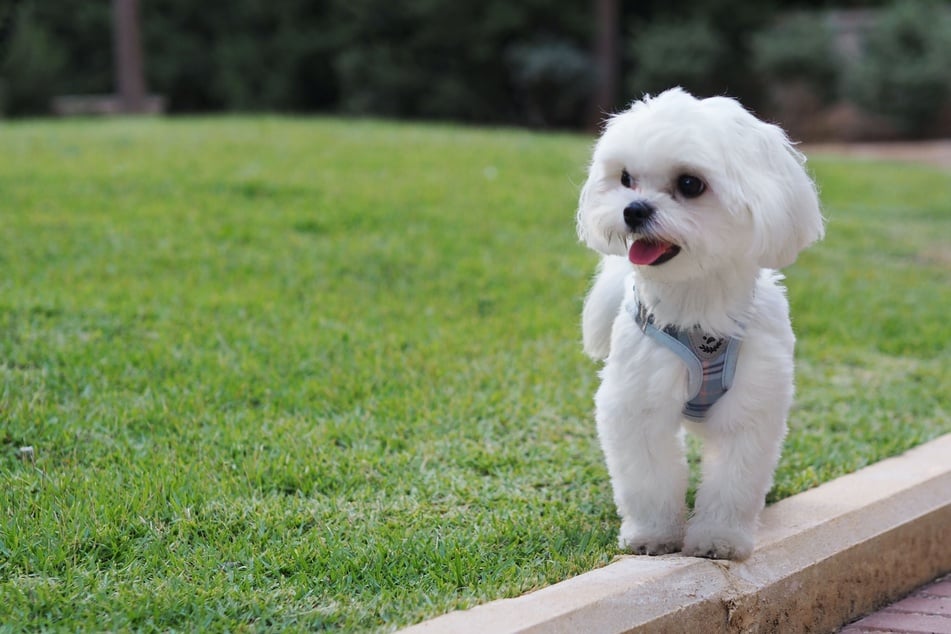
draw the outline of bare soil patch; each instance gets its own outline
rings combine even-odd
[[[936,141],[914,142],[865,143],[827,143],[805,144],[799,148],[808,155],[828,154],[852,157],[918,162],[935,165],[951,170],[951,140],[938,140]]]

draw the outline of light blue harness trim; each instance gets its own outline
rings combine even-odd
[[[742,341],[739,337],[720,338],[704,334],[700,328],[683,329],[670,325],[661,330],[654,325],[654,318],[638,300],[636,307],[628,303],[627,310],[648,337],[671,350],[685,363],[688,371],[688,399],[682,411],[685,417],[695,422],[703,422],[709,410],[732,385],[739,351]]]

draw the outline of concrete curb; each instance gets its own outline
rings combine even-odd
[[[467,610],[450,613],[403,630],[407,634],[537,632],[619,633],[624,632],[829,632],[951,570],[951,434],[773,505],[764,511],[754,553],[745,563],[718,562],[675,555],[660,557],[624,557],[605,567],[517,598],[500,600]]]

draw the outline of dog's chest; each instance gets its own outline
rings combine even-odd
[[[688,386],[688,371],[680,359],[671,350],[652,341],[623,309],[614,324],[610,355],[604,369],[605,375],[610,374],[615,381],[624,385],[629,394],[647,397],[651,395],[663,394],[682,400],[686,398]]]

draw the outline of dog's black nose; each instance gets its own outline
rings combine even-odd
[[[635,230],[643,226],[645,222],[651,218],[655,211],[654,206],[647,202],[640,200],[629,203],[624,209],[623,215],[625,223],[631,228]]]

